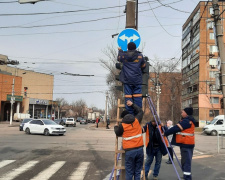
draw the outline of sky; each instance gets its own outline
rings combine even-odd
[[[32,4],[20,4],[15,0],[0,0],[0,54],[7,55],[10,60],[16,60],[21,63],[16,67],[54,75],[54,90],[53,99],[64,97],[70,103],[82,99],[87,103],[88,107],[96,107],[102,109],[105,107],[105,98],[108,87],[106,83],[106,76],[109,72],[101,65],[100,59],[109,60],[103,52],[109,45],[117,49],[117,37],[112,38],[112,35],[120,32],[125,29],[126,19],[124,12],[126,0],[48,0]],[[167,61],[172,58],[180,59],[181,53],[181,44],[182,26],[199,2],[198,0],[139,0],[139,7],[138,30],[141,37],[141,43],[139,48],[145,56],[149,56],[150,62],[154,67],[154,58],[156,57],[161,61]],[[65,72],[74,74],[89,75],[93,76],[77,76],[65,75]]]

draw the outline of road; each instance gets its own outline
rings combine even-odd
[[[113,167],[114,162],[115,136],[112,128],[108,130],[104,128],[98,128],[93,127],[93,124],[83,125],[77,124],[77,127],[68,127],[65,136],[54,136],[32,135],[28,135],[18,130],[18,126],[10,127],[6,124],[0,124],[0,180],[67,180],[107,180]],[[216,142],[218,137],[206,136],[197,133],[196,138],[197,145],[194,152],[192,174],[193,172],[193,180],[197,180],[201,179],[208,180],[225,179],[225,173],[224,169],[225,165],[225,154],[217,154]],[[172,166],[164,163],[168,160],[166,155],[163,159],[159,176],[159,180],[168,179],[177,179],[176,174]],[[175,150],[177,154],[178,158],[180,158],[179,150],[176,146]],[[181,176],[182,172],[177,165],[177,169]],[[152,177],[152,171],[149,176]]]

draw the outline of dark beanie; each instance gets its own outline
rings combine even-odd
[[[125,121],[128,122],[126,121],[130,122],[134,122],[135,120],[135,119],[134,115],[130,114],[128,114],[124,116],[123,121]]]
[[[136,44],[133,42],[129,42],[128,45],[128,50],[135,50],[136,48]]]
[[[185,111],[187,115],[193,115],[193,108],[191,107],[187,107],[183,110]]]
[[[125,116],[130,113],[126,110],[124,110],[121,114],[121,118],[125,118],[123,117]]]

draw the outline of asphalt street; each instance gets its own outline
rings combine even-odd
[[[28,135],[18,130],[17,124],[10,128],[8,124],[0,124],[0,180],[37,180],[41,179],[60,180],[72,179],[77,180],[108,180],[114,164],[115,136],[112,128],[108,130],[104,127],[96,128],[93,124],[83,125],[77,124],[77,127],[68,127],[65,136],[54,136],[32,135]],[[214,180],[225,179],[225,173],[224,169],[225,165],[225,156],[222,149],[220,150],[220,154],[217,153],[217,137],[207,136],[199,134],[196,134],[196,147],[194,153],[192,170],[193,180]],[[164,162],[168,161],[166,155],[163,159],[161,169],[160,168],[159,180],[168,179],[178,179],[172,165],[168,165]],[[179,148],[175,147],[175,152],[180,159]],[[178,171],[182,176],[182,172],[176,162],[175,162]],[[150,179],[152,179],[152,170],[149,175]]]

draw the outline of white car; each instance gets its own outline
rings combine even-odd
[[[219,115],[215,117],[208,125],[204,126],[203,131],[205,133],[209,135],[211,134],[211,135],[215,136],[219,134],[225,134],[225,126],[224,115]]]
[[[76,120],[75,122],[74,118],[66,118],[66,119],[65,123],[66,127],[71,126],[76,127]]]
[[[24,125],[23,130],[24,132],[25,130],[26,134],[43,134],[47,136],[50,135],[54,134],[57,135],[65,135],[63,134],[67,131],[66,130],[63,125],[58,125],[58,124],[51,120],[45,119],[34,119],[36,120],[31,120],[31,121],[25,124]]]

